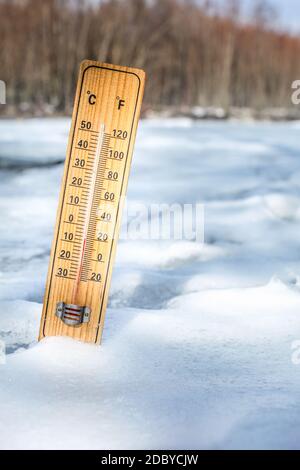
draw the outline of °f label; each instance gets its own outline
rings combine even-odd
[[[145,74],[142,70],[89,61],[84,61],[81,65],[75,101],[64,173],[57,216],[54,239],[51,254],[39,338],[56,335],[70,336],[83,341],[94,343],[100,343],[117,240],[120,226],[123,197],[126,191],[135,138],[144,89]]]

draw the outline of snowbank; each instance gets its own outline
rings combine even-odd
[[[0,207],[2,219],[0,230],[0,340],[6,344],[6,364],[0,364],[0,449],[127,448],[300,448],[299,390],[300,384],[300,366],[292,359],[296,340],[300,340],[300,240],[300,192],[299,128],[294,124],[241,124],[230,122],[194,122],[188,119],[150,120],[141,123],[129,186],[129,198],[132,203],[145,202],[200,202],[205,204],[205,245],[189,241],[120,241],[113,278],[102,347],[98,348],[63,338],[52,338],[36,343],[62,166],[69,121],[48,119],[24,121],[0,121],[0,160],[3,168],[0,175]]]

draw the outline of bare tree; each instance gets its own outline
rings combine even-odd
[[[86,0],[0,0],[0,79],[7,82],[7,101],[17,107],[45,110],[45,105],[51,105],[56,111],[70,113],[79,64],[82,59],[87,58],[145,68],[148,76],[145,103],[152,106],[174,105],[178,106],[207,105],[222,106],[226,109],[232,106],[246,106],[258,108],[265,106],[290,106],[290,85],[300,74],[300,38],[273,29],[274,13],[267,2],[260,0],[256,2],[253,11],[253,20],[248,24],[240,23],[240,1],[230,0],[223,3],[223,10],[218,9],[218,3],[213,0],[127,0],[103,0],[97,3]]]

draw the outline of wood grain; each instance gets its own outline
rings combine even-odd
[[[114,260],[120,227],[123,199],[126,192],[135,138],[144,89],[145,75],[142,70],[85,60],[81,65],[78,82],[63,178],[48,273],[39,338],[58,335],[69,336],[87,342],[100,344]],[[74,327],[67,326],[55,313],[58,301],[91,308],[90,322]]]

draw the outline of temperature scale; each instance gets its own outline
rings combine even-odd
[[[41,322],[39,339],[49,336],[61,335],[92,343],[100,344],[116,247],[120,226],[123,201],[126,191],[135,138],[144,89],[145,75],[142,70],[90,61],[84,61],[81,65],[75,101],[64,173],[58,209],[54,239],[52,247]]]

